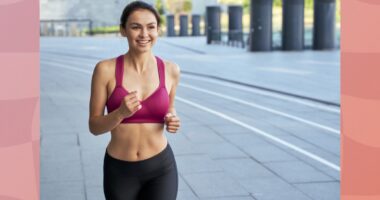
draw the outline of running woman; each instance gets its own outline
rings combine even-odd
[[[176,133],[180,126],[180,120],[176,113],[174,102],[180,75],[180,69],[178,65],[172,62],[164,60],[153,54],[152,49],[157,40],[160,29],[160,18],[156,9],[149,4],[141,1],[134,1],[124,8],[120,21],[120,31],[122,36],[127,38],[129,49],[125,54],[98,62],[93,71],[91,87],[89,126],[90,132],[97,136],[111,131],[111,139],[106,148],[105,152],[103,170],[103,190],[107,200],[176,200],[178,188],[178,175],[176,161],[172,150],[164,133],[165,126],[168,133]],[[103,114],[106,107],[107,115]]]

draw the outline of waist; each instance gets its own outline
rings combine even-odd
[[[166,146],[167,140],[163,131],[163,126],[160,124],[143,124],[143,127],[139,127],[139,124],[119,125],[116,130],[111,131],[111,139],[108,145],[107,144],[107,149],[111,155],[122,160],[136,161],[145,159],[155,154],[160,151]]]

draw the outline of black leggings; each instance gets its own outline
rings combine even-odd
[[[168,142],[165,149],[153,157],[139,161],[127,161],[118,159],[110,156],[106,150],[104,161],[103,174],[104,172],[103,183],[104,194],[107,200],[175,200],[177,196],[178,186],[178,178],[176,162],[171,148]]]

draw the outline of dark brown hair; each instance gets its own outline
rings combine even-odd
[[[124,29],[129,16],[130,16],[131,13],[139,9],[144,9],[149,11],[153,13],[157,21],[157,26],[160,26],[161,20],[160,21],[160,16],[157,10],[151,5],[143,1],[134,1],[130,3],[124,8],[124,9],[120,19],[120,27],[121,25]]]

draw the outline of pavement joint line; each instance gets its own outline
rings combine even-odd
[[[178,173],[178,175],[179,177],[177,178],[181,177],[183,181],[188,187],[193,194],[198,198],[200,197],[198,195],[188,182],[184,177],[182,173]]]
[[[86,178],[83,160],[83,155],[82,155],[83,153],[80,149],[79,152],[80,156],[81,170],[83,178],[83,184],[82,182],[84,189],[84,194],[85,200],[87,200],[88,199],[87,190]]]
[[[317,128],[322,129],[340,136],[340,131],[330,127],[313,122],[296,116],[279,111],[270,108],[257,104],[240,99],[233,97],[225,95],[211,91],[196,87],[186,84],[180,83],[180,87],[181,86],[195,90],[212,95],[216,96],[236,102],[242,104],[259,109],[275,114],[279,115],[283,117],[291,119],[299,122],[304,123]]]
[[[290,183],[295,185],[304,184],[318,184],[323,183],[321,184],[326,183],[340,183],[340,181],[338,180],[333,180],[329,181],[314,181],[300,182],[296,182]]]
[[[340,171],[340,167],[324,159],[297,146],[292,144],[272,135],[252,126],[233,118],[226,115],[222,113],[208,108],[196,103],[187,100],[177,96],[176,99],[182,102],[215,115],[227,120],[233,123],[248,129],[258,134],[267,138],[283,145],[314,160],[319,162],[335,170]]]
[[[210,109],[203,106],[187,100],[177,96],[176,99],[177,99],[182,102],[188,104],[192,106],[208,112],[225,119],[236,124],[248,129],[256,133],[283,145],[314,160],[319,162],[335,170],[340,171],[340,167],[314,154],[304,150],[292,144],[272,135],[254,127],[235,119],[228,116],[224,114]],[[92,74],[92,72],[87,70],[79,69],[75,67],[71,67],[64,65],[53,63],[56,66],[88,74]]]

